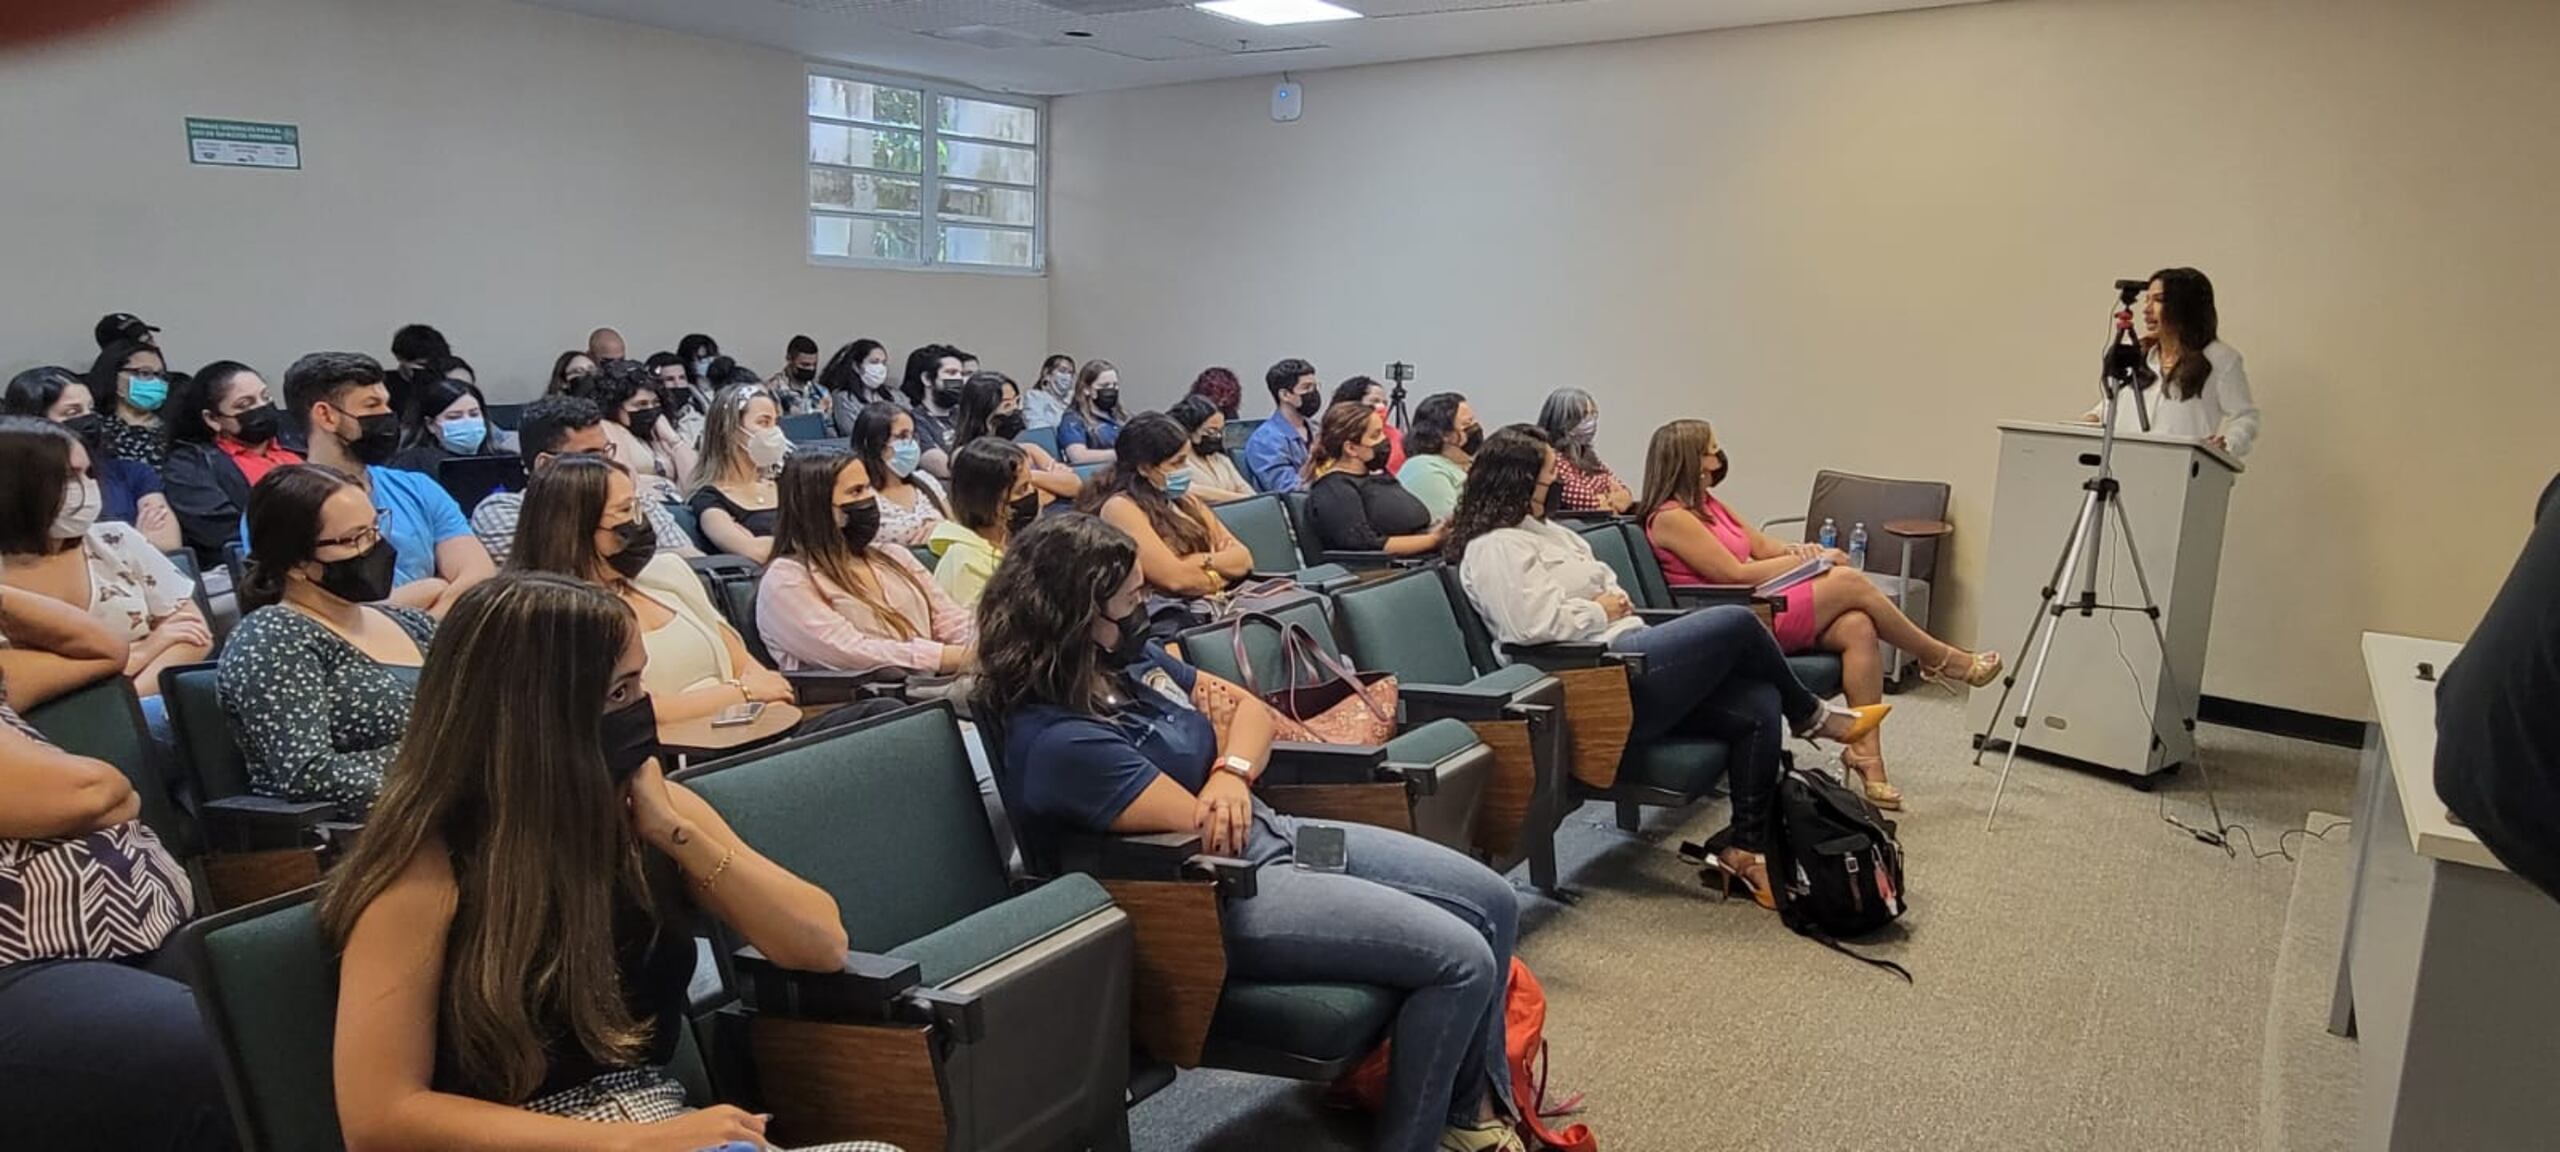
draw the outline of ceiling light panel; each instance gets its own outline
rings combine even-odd
[[[1200,10],[1231,19],[1264,26],[1279,26],[1358,19],[1362,13],[1326,0],[1202,0],[1196,5]]]

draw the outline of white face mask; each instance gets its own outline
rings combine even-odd
[[[82,477],[77,484],[65,487],[61,508],[49,534],[56,540],[69,540],[83,538],[102,512],[103,501],[98,482],[92,478]]]
[[[791,447],[789,440],[778,427],[769,427],[750,434],[746,443],[746,450],[752,462],[760,469],[771,471],[779,467],[788,455]]]
[[[888,366],[884,363],[867,363],[862,366],[862,378],[866,384],[876,388],[882,385],[888,379]]]

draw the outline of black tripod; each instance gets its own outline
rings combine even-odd
[[[1398,361],[1387,366],[1387,371],[1392,385],[1389,393],[1387,418],[1392,426],[1400,430],[1409,430],[1408,383],[1412,379],[1413,367],[1410,363]]]

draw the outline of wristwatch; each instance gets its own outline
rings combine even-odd
[[[1254,766],[1250,761],[1240,756],[1226,754],[1213,763],[1213,769],[1230,773],[1249,784],[1253,780]]]

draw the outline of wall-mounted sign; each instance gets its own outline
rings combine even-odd
[[[297,125],[188,117],[185,122],[190,161],[195,164],[300,170],[299,134]]]

